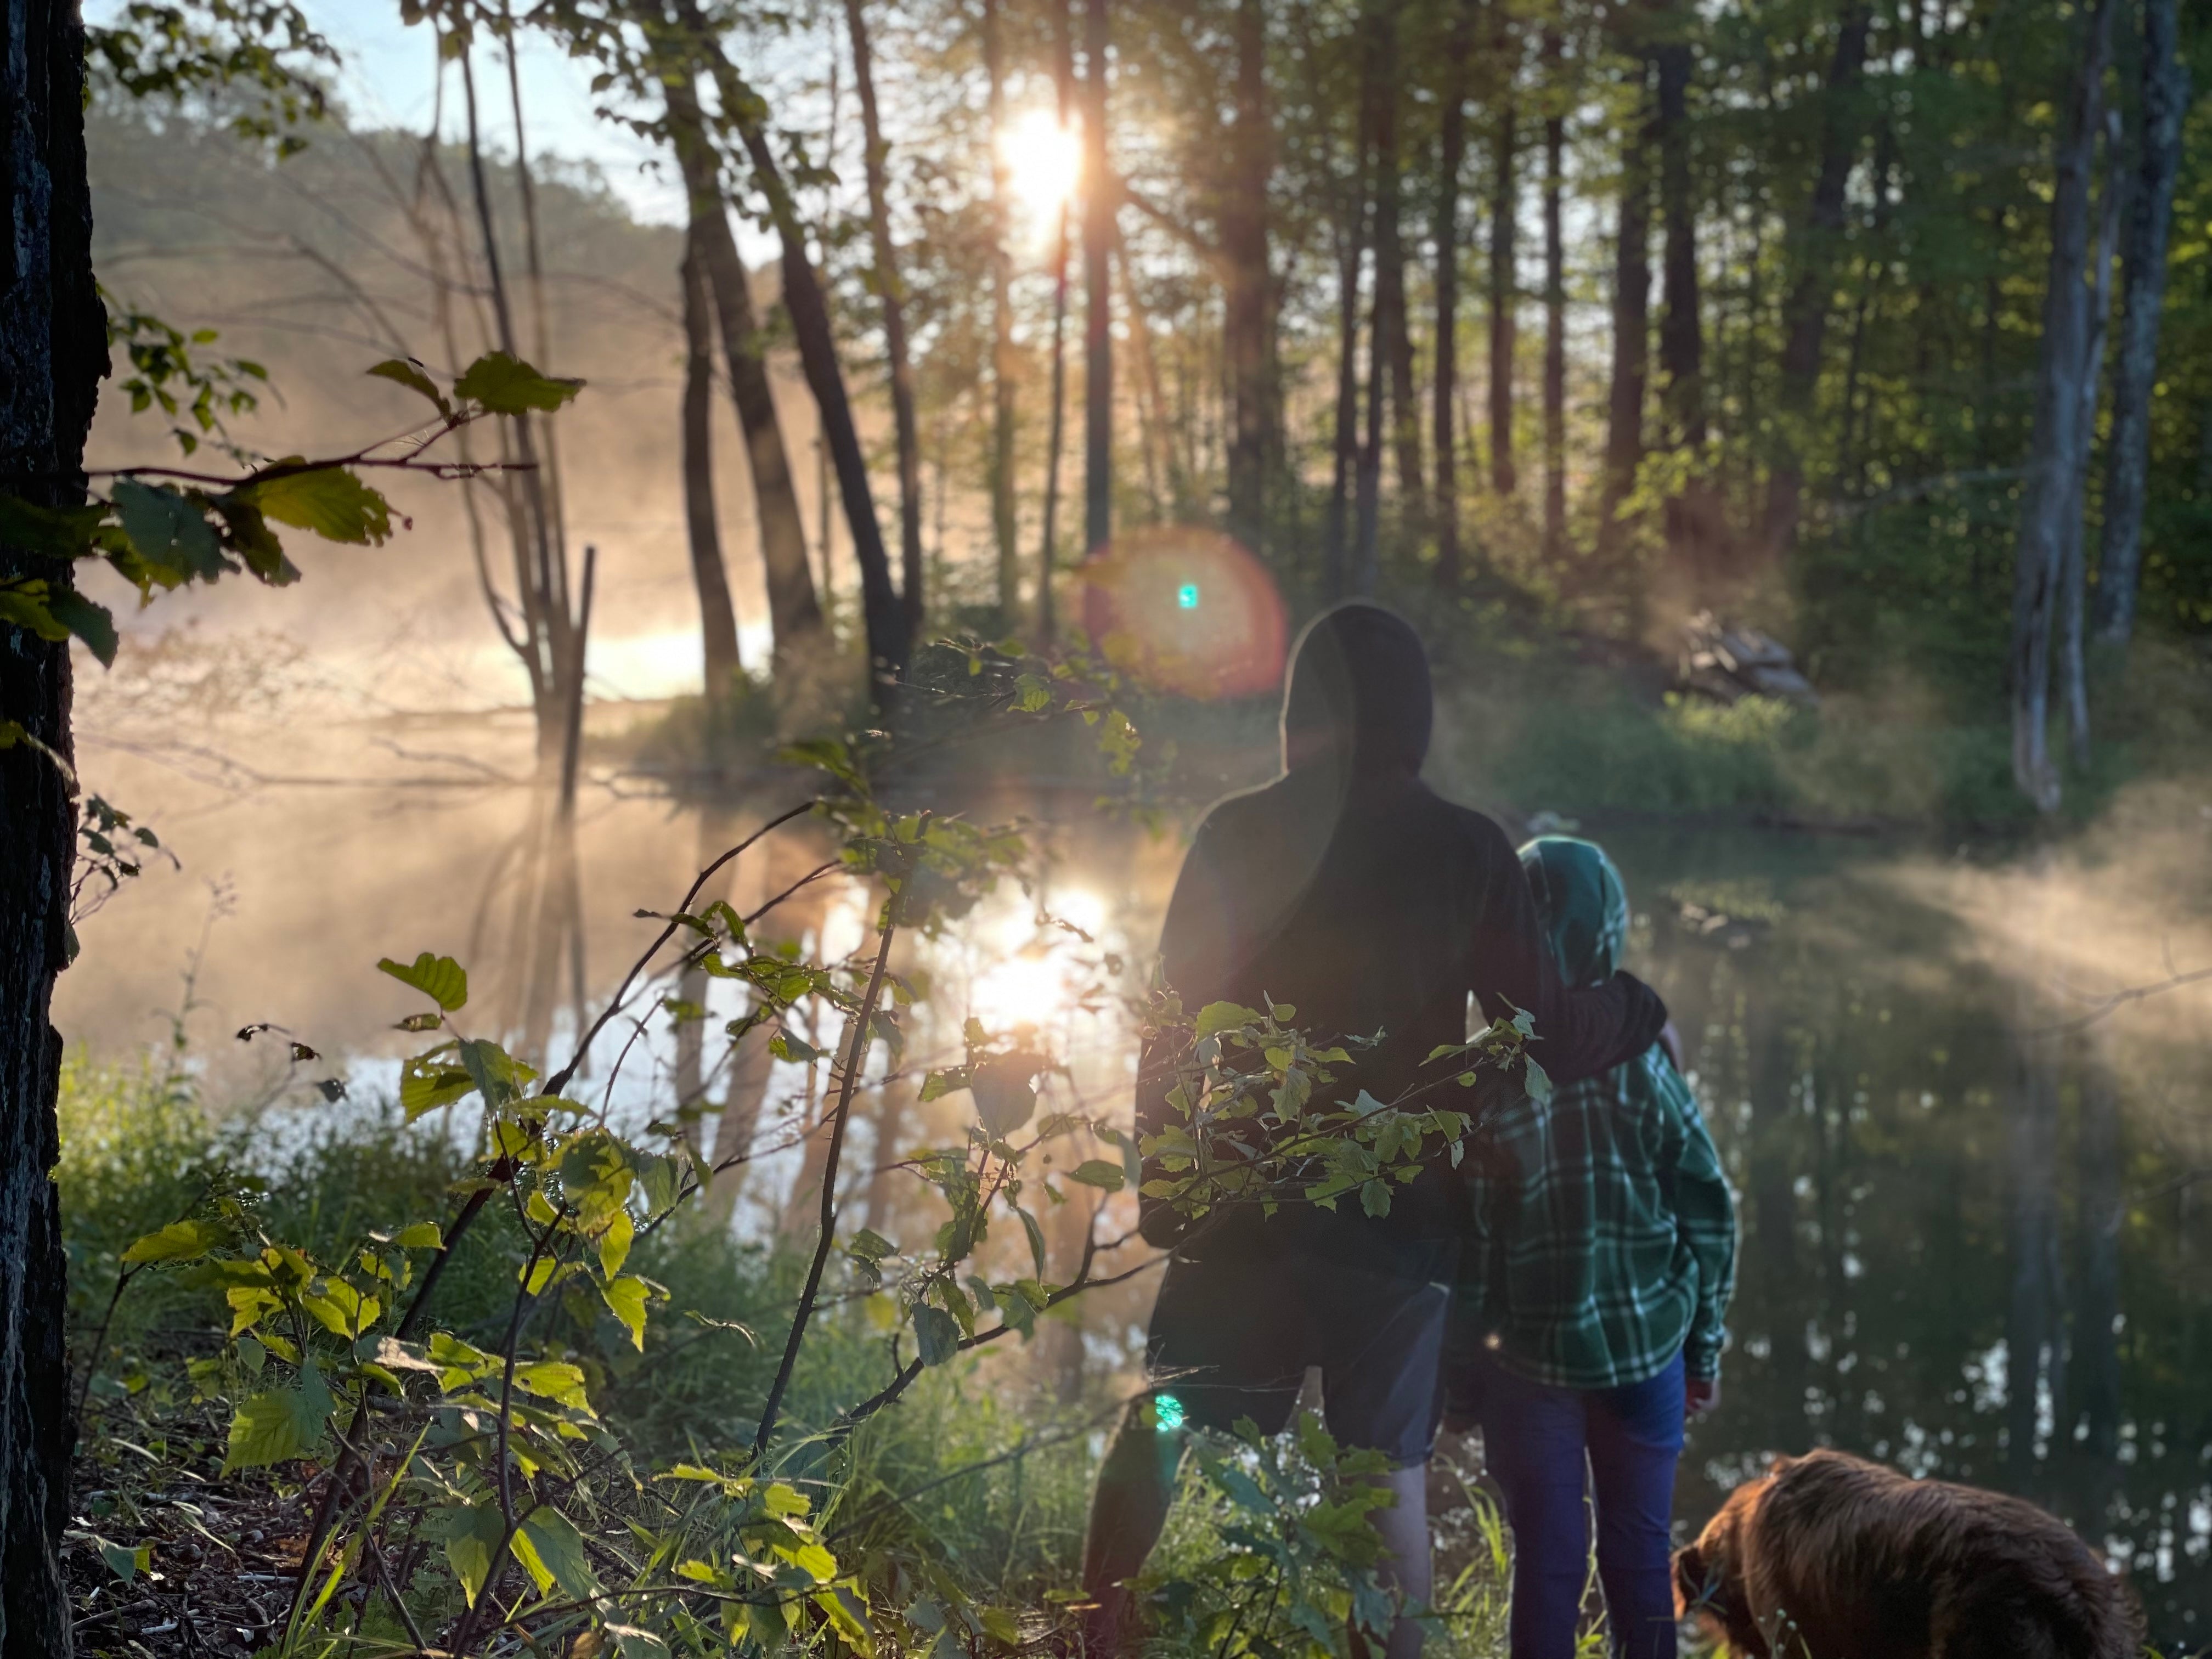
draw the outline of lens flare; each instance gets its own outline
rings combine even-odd
[[[1154,1395],[1153,1403],[1159,1430],[1170,1431],[1181,1429],[1186,1422],[1186,1411],[1183,1404],[1175,1394],[1161,1393]]]
[[[1133,532],[1094,554],[1077,571],[1083,584],[1081,617],[1093,647],[1116,667],[1157,690],[1206,701],[1267,694],[1279,688],[1284,669],[1287,627],[1285,608],[1269,574],[1255,557],[1231,538],[1212,531],[1186,526],[1160,526]]]

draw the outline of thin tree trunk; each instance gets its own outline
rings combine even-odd
[[[1513,441],[1514,374],[1517,327],[1517,121],[1514,88],[1519,48],[1504,0],[1492,0],[1493,73],[1497,76],[1493,104],[1489,280],[1489,425],[1492,490],[1500,497],[1511,496],[1517,484]]]
[[[1363,158],[1357,173],[1349,222],[1341,227],[1338,260],[1337,377],[1332,447],[1332,479],[1324,529],[1324,591],[1332,600],[1344,596],[1349,578],[1352,502],[1358,466],[1358,288],[1365,242],[1364,123],[1358,145]]]
[[[866,148],[864,166],[875,281],[882,307],[894,425],[900,507],[902,598],[905,630],[909,641],[921,625],[924,599],[920,457],[914,382],[905,325],[903,287],[890,221],[887,175],[888,145],[883,137],[876,95],[871,47],[862,0],[844,0]]]
[[[1621,179],[1617,223],[1606,474],[1598,540],[1601,552],[1615,550],[1624,529],[1620,514],[1633,488],[1643,458],[1643,426],[1649,359],[1650,185],[1648,121],[1643,94],[1648,65],[1640,54],[1632,59],[1639,95],[1621,142]]]
[[[1657,143],[1660,153],[1660,197],[1663,233],[1663,306],[1659,334],[1662,401],[1670,445],[1694,452],[1703,447],[1707,432],[1703,367],[1703,339],[1687,95],[1692,65],[1692,47],[1687,40],[1670,40],[1656,47]],[[1714,557],[1710,489],[1694,479],[1667,503],[1667,544],[1679,568],[1710,572]],[[1668,20],[1677,31],[1690,25],[1689,16],[1681,14]]]
[[[1460,0],[1450,27],[1441,118],[1439,173],[1433,232],[1437,249],[1434,282],[1436,310],[1432,417],[1436,477],[1431,513],[1437,538],[1436,583],[1447,592],[1456,590],[1462,574],[1455,415],[1459,285],[1459,204],[1467,143],[1466,112],[1476,0]]]
[[[2006,1430],[2008,1462],[2013,1489],[2027,1492],[2039,1484],[2036,1446],[2042,1436],[2044,1407],[2051,1407],[2053,1423],[2065,1422],[2064,1372],[2058,1261],[2060,1221],[2057,1187],[2058,1091],[2046,1008],[2025,979],[2017,989],[2014,1035],[2015,1093],[2006,1118],[2009,1293],[2007,1322]]]
[[[69,1473],[74,1438],[66,1352],[67,1270],[53,1172],[59,1153],[56,1109],[64,1042],[50,1020],[54,981],[74,951],[68,913],[76,843],[70,646],[0,623],[0,713],[21,735],[0,752],[0,1659],[66,1659],[72,1650],[68,1598],[58,1551],[69,1516]],[[109,354],[91,264],[91,211],[83,133],[84,39],[76,6],[64,0],[25,0],[9,8],[8,50],[0,52],[0,108],[7,111],[8,139],[0,144],[0,199],[13,204],[9,234],[0,246],[0,493],[50,508],[83,502],[82,449]],[[70,566],[0,544],[0,578],[40,577],[61,588],[72,583]]]
[[[1066,327],[1068,311],[1072,220],[1070,203],[1064,199],[1058,207],[1054,263],[1054,309],[1050,371],[1051,383],[1046,480],[1042,514],[1036,633],[1040,646],[1048,650],[1057,633],[1054,581],[1056,569],[1059,495],[1065,433],[1066,378]],[[1060,0],[1055,8],[1054,72],[1058,120],[1064,134],[1073,114],[1075,92],[1069,0]]]
[[[2122,1401],[2118,1328],[2122,1311],[2120,1273],[2121,1233],[2125,1216],[2118,1084],[2094,1030],[2083,1044],[2075,1164],[2081,1271],[2076,1302],[2072,1367],[2084,1428],[2079,1450],[2087,1465],[2087,1530],[2094,1534],[2117,1478]]]
[[[732,119],[775,226],[782,252],[784,301],[838,480],[842,503],[860,574],[872,697],[881,707],[904,671],[913,641],[907,608],[921,605],[921,584],[913,580],[903,604],[893,580],[861,447],[838,358],[827,301],[807,255],[805,231],[767,139],[764,105],[736,72],[709,27],[696,0],[677,0],[678,14],[716,80],[721,108]]]
[[[501,0],[501,13],[507,26],[506,62],[515,138],[515,174],[524,231],[526,271],[532,309],[532,344],[538,368],[548,374],[555,373],[537,199],[528,156],[518,54],[513,47],[513,21],[510,0]],[[537,435],[543,450],[540,471],[557,587],[556,603],[564,617],[575,614],[568,585],[563,485],[558,445],[558,422],[544,421]]]
[[[2117,366],[2094,626],[2097,639],[2117,648],[2127,645],[2135,621],[2149,444],[2149,413],[2165,289],[2175,186],[2181,155],[2181,126],[2190,102],[2189,70],[2179,57],[2178,9],[2174,0],[2144,0],[2140,166],[2128,222],[2124,281],[2125,314]]]
[[[2106,147],[2106,166],[2099,236],[2094,253],[2089,335],[2078,382],[2080,404],[2063,526],[2060,666],[2071,757],[2076,768],[2085,769],[2090,761],[2091,733],[2086,668],[2086,494],[2112,300],[2112,274],[2124,197],[2129,190],[2121,153],[2121,121],[2117,111],[2109,113]]]
[[[1265,10],[1262,0],[1238,0],[1235,22],[1237,59],[1235,121],[1229,136],[1228,183],[1219,204],[1224,289],[1224,341],[1229,378],[1231,435],[1226,456],[1229,532],[1249,548],[1259,549],[1265,544],[1272,457],[1280,448],[1273,433],[1278,404],[1271,347],[1272,273],[1269,243],[1268,196],[1273,166],[1274,143],[1267,91]]]
[[[1020,581],[1014,473],[1016,395],[1012,299],[1012,261],[1009,240],[1010,174],[1004,151],[1003,52],[998,0],[983,0],[982,23],[988,88],[988,125],[992,158],[993,196],[992,246],[994,422],[988,481],[997,565],[997,588],[1001,622],[1010,631],[1018,627]]]
[[[1777,453],[1770,476],[1763,522],[1763,543],[1771,556],[1785,557],[1794,545],[1802,514],[1805,428],[1814,411],[1833,278],[1831,264],[1844,226],[1845,191],[1863,124],[1857,110],[1871,12],[1863,0],[1850,0],[1842,17],[1822,95],[1822,125],[1818,171],[1804,228],[1792,264],[1795,274],[1784,306],[1784,342],[1780,359]]]
[[[687,231],[682,274],[686,360],[682,403],[682,458],[688,543],[701,609],[705,696],[710,703],[732,693],[742,669],[735,619],[719,536],[714,483],[711,428],[712,386],[712,296],[700,228],[696,220]]]
[[[1186,506],[1188,483],[1172,432],[1158,370],[1148,311],[1143,301],[1125,241],[1116,227],[1115,244],[1128,327],[1129,343],[1138,373],[1138,400],[1142,452],[1148,493],[1153,500],[1156,514],[1164,509],[1171,514],[1180,514]]]
[[[825,628],[808,560],[806,533],[793,483],[750,291],[750,281],[730,229],[716,156],[707,141],[702,113],[689,82],[671,80],[665,89],[672,139],[690,201],[691,221],[711,290],[732,400],[746,445],[770,621],[774,672],[780,680],[803,679],[813,673]]]
[[[1544,485],[1543,546],[1547,562],[1556,564],[1566,550],[1565,417],[1565,291],[1563,211],[1565,109],[1570,89],[1563,83],[1563,43],[1556,26],[1546,28],[1541,45],[1546,103],[1543,215],[1545,246],[1545,343],[1542,398]]]
[[[1403,169],[1398,135],[1398,29],[1401,6],[1393,3],[1388,11],[1389,75],[1379,82],[1374,179],[1376,222],[1375,261],[1376,305],[1378,318],[1387,318],[1387,329],[1379,323],[1375,342],[1387,346],[1388,401],[1390,442],[1400,494],[1400,518],[1405,525],[1421,526],[1427,515],[1421,446],[1420,410],[1415,384],[1413,349],[1406,287],[1403,233]],[[1378,374],[1385,362],[1378,358]]]
[[[1369,34],[1365,63],[1368,75],[1361,106],[1370,123],[1369,141],[1373,168],[1373,220],[1376,275],[1370,311],[1365,439],[1358,454],[1355,494],[1356,530],[1349,586],[1356,594],[1373,593],[1379,576],[1380,485],[1394,327],[1402,326],[1402,313],[1393,315],[1384,270],[1397,256],[1395,137],[1397,9],[1395,0],[1374,0],[1363,16]]]
[[[1107,545],[1112,536],[1113,370],[1109,266],[1115,234],[1117,185],[1109,168],[1106,125],[1108,111],[1109,0],[1086,0],[1085,23],[1084,258],[1085,279],[1085,552]]]
[[[2067,123],[2057,142],[2047,283],[2037,380],[2035,414],[2015,556],[2010,676],[2014,780],[2040,811],[2055,811],[2061,799],[2061,781],[2048,753],[2049,701],[2052,678],[2052,633],[2064,582],[2067,508],[2075,497],[2071,475],[2081,450],[2077,430],[2082,416],[2079,378],[2087,362],[2089,292],[2084,280],[2088,258],[2092,161],[2102,112],[2101,83],[2108,56],[2113,0],[2099,0],[2087,19]]]

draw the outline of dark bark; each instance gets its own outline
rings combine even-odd
[[[2142,70],[2140,160],[2127,226],[2123,279],[2125,313],[2116,367],[2101,544],[2094,617],[2094,635],[2102,642],[2123,647],[2131,636],[2136,615],[2149,443],[2149,412],[2164,295],[2175,187],[2180,161],[2182,122],[2189,104],[2189,70],[2179,57],[2178,9],[2174,0],[2145,0]]]
[[[2074,482],[2082,410],[2080,382],[2088,345],[2090,291],[2084,279],[2088,262],[2093,161],[2097,132],[2102,123],[2101,84],[2109,52],[2112,0],[2100,0],[2087,19],[2067,121],[2057,139],[2047,283],[2037,375],[2034,418],[2015,556],[2010,675],[2014,777],[2017,787],[2043,811],[2055,811],[2061,799],[2061,781],[2047,750],[2054,628],[2063,588],[2069,504],[2077,500]]]
[[[1066,326],[1068,309],[1071,241],[1071,209],[1064,200],[1058,210],[1054,259],[1054,295],[1051,349],[1050,397],[1046,480],[1042,514],[1036,633],[1040,645],[1048,650],[1057,632],[1054,583],[1057,558],[1058,508],[1064,435],[1066,394]],[[1075,97],[1071,21],[1067,0],[1060,0],[1055,9],[1055,79],[1059,119],[1064,131],[1071,121]]]
[[[1376,0],[1362,15],[1367,35],[1362,104],[1371,166],[1376,279],[1370,307],[1365,436],[1358,452],[1355,485],[1355,532],[1348,586],[1358,594],[1372,593],[1379,576],[1380,489],[1393,329],[1402,325],[1402,311],[1394,314],[1383,272],[1397,254],[1397,194],[1395,147],[1397,9],[1395,0]],[[1402,283],[1396,295],[1402,305]]]
[[[1687,40],[1669,40],[1655,47],[1659,191],[1663,233],[1663,301],[1659,336],[1662,402],[1669,445],[1694,451],[1702,447],[1707,434],[1694,195],[1687,95],[1693,65],[1692,47]],[[1666,529],[1668,549],[1679,567],[1709,572],[1715,560],[1716,506],[1710,488],[1694,480],[1667,503]],[[1686,15],[1668,19],[1676,31],[1689,25]]]
[[[1432,427],[1435,453],[1435,488],[1430,510],[1437,539],[1436,581],[1447,592],[1457,588],[1462,574],[1455,416],[1459,284],[1459,230],[1461,182],[1467,148],[1467,105],[1476,0],[1459,0],[1450,27],[1441,118],[1439,176],[1433,230],[1436,249],[1434,286],[1436,312],[1433,380]]]
[[[1632,490],[1643,456],[1643,424],[1649,361],[1650,173],[1647,116],[1640,95],[1621,141],[1621,177],[1615,245],[1615,270],[1605,482],[1598,540],[1601,551],[1613,550],[1622,532],[1619,512]],[[1646,62],[1638,55],[1632,71],[1640,94],[1646,77]]]
[[[1545,339],[1542,395],[1544,491],[1542,531],[1547,560],[1558,561],[1566,549],[1565,422],[1565,296],[1563,209],[1566,86],[1563,83],[1562,41],[1557,27],[1547,27],[1541,45],[1547,107],[1543,198]]]
[[[2006,1325],[2007,1363],[2005,1417],[2008,1468],[2014,1490],[2027,1492],[2039,1485],[2039,1407],[2048,1400],[2055,1424],[2066,1422],[2064,1351],[2061,1328],[2060,1218],[2057,1184],[2059,1097],[2048,1008],[2025,980],[2016,991],[2013,1097],[2006,1115],[2009,1295]]]
[[[806,538],[751,298],[750,282],[730,228],[716,155],[708,140],[699,106],[689,82],[672,79],[665,87],[672,141],[690,199],[691,221],[709,283],[733,404],[746,445],[770,620],[775,671],[804,672],[825,630],[808,560]]]
[[[2117,1474],[2121,1413],[2121,1372],[2118,1329],[2121,1314],[2120,1244],[2125,1214],[2120,1129],[2120,1105],[2116,1081],[2093,1031],[2083,1047],[2076,1159],[2081,1273],[2075,1305],[2073,1371],[2084,1430],[2079,1448],[2085,1462],[2091,1520],[2100,1514]]]
[[[696,0],[677,0],[679,15],[715,79],[722,110],[734,125],[751,165],[755,180],[767,202],[781,246],[784,305],[793,327],[804,373],[817,409],[861,579],[863,617],[868,650],[872,696],[880,706],[905,669],[913,638],[898,590],[894,586],[862,449],[839,362],[827,301],[806,252],[806,231],[767,139],[764,105],[738,74],[709,28]],[[918,605],[921,589],[916,569],[906,598]]]
[[[1014,473],[1016,395],[1012,301],[1012,258],[1009,245],[1010,177],[1002,147],[1004,62],[998,0],[984,0],[982,20],[988,91],[988,125],[993,155],[993,217],[991,264],[993,304],[993,428],[988,481],[996,559],[997,589],[1001,620],[1010,630],[1018,625],[1020,580]]]
[[[1780,358],[1777,441],[1763,519],[1762,541],[1770,556],[1785,556],[1794,544],[1802,514],[1803,429],[1812,415],[1830,308],[1833,259],[1844,228],[1845,190],[1863,125],[1858,106],[1871,12],[1866,5],[1853,0],[1843,15],[1822,94],[1822,126],[1816,179],[1791,266],[1794,274],[1784,302],[1784,341]]]
[[[866,183],[875,282],[883,312],[899,486],[902,604],[908,642],[921,625],[924,603],[920,459],[914,382],[904,318],[903,289],[890,222],[887,175],[888,147],[883,137],[875,91],[872,54],[862,0],[844,0],[864,131]],[[790,263],[792,244],[786,240],[786,260]]]
[[[1220,201],[1221,252],[1224,289],[1224,341],[1229,380],[1231,428],[1227,454],[1228,527],[1231,535],[1255,550],[1265,543],[1272,459],[1281,448],[1273,431],[1279,411],[1271,336],[1273,276],[1270,257],[1268,197],[1273,166],[1274,138],[1267,91],[1265,10],[1260,0],[1238,0],[1236,20],[1236,118],[1229,137],[1228,182]]]
[[[1377,359],[1378,369],[1387,366],[1390,443],[1399,489],[1401,518],[1417,526],[1427,517],[1419,415],[1407,292],[1403,226],[1403,165],[1398,134],[1399,65],[1396,35],[1400,8],[1389,7],[1388,52],[1391,73],[1379,83],[1374,176],[1376,311],[1379,319],[1387,317],[1387,329],[1379,320],[1374,339],[1388,357]]]
[[[1357,146],[1363,158],[1356,169],[1349,212],[1338,228],[1338,293],[1337,371],[1332,450],[1332,479],[1324,532],[1324,591],[1331,599],[1344,596],[1350,568],[1351,501],[1358,468],[1358,286],[1365,242],[1364,123]]]
[[[682,403],[682,459],[688,544],[701,609],[705,694],[710,701],[730,694],[742,669],[733,608],[719,536],[714,483],[711,430],[713,300],[700,228],[695,221],[687,232],[682,276],[686,361]]]
[[[1514,370],[1516,341],[1517,125],[1514,88],[1519,48],[1504,0],[1492,0],[1493,97],[1489,280],[1489,404],[1491,485],[1498,496],[1511,495],[1516,485],[1513,437]]]
[[[1113,367],[1109,276],[1115,224],[1116,185],[1109,171],[1107,131],[1109,32],[1108,0],[1085,0],[1085,143],[1083,246],[1085,283],[1085,553],[1106,545],[1112,536]]]
[[[2069,471],[2069,498],[2064,507],[2059,667],[2071,757],[2076,767],[2086,768],[2090,759],[2090,723],[2086,662],[2087,601],[2086,495],[2112,300],[2112,277],[2123,198],[2128,189],[2120,157],[2121,123],[2117,111],[2107,114],[2106,179],[2092,264],[2089,335],[2077,381],[2079,411],[2074,434],[2075,451]]]
[[[53,982],[70,957],[69,902],[75,842],[69,647],[0,623],[0,715],[24,734],[0,752],[0,1659],[48,1659],[72,1652],[67,1597],[57,1553],[69,1512],[68,1474],[74,1437],[65,1359],[66,1271],[53,1170],[58,1154],[56,1108],[63,1041],[50,1022]],[[0,491],[47,507],[73,506],[83,501],[82,450],[107,356],[102,313],[91,270],[91,214],[83,136],[84,40],[76,6],[66,0],[21,0],[9,7],[7,48],[0,52],[0,106],[8,125],[0,149],[0,198],[12,230],[0,243]],[[67,583],[66,567],[0,545],[0,576],[33,575]]]

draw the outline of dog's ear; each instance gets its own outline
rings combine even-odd
[[[1796,1460],[1790,1455],[1778,1455],[1771,1464],[1767,1472],[1769,1476],[1778,1476],[1791,1468]]]
[[[1685,1547],[1676,1553],[1674,1563],[1677,1617],[1688,1617],[1706,1602],[1711,1588],[1711,1576],[1701,1549],[1694,1543]]]

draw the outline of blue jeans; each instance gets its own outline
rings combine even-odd
[[[1589,1554],[1585,1492],[1594,1484],[1597,1528],[1597,1559],[1615,1659],[1675,1659],[1677,1643],[1669,1556],[1672,1502],[1677,1459],[1684,1443],[1685,1369],[1679,1353],[1665,1370],[1643,1382],[1609,1390],[1577,1390],[1542,1386],[1488,1364],[1482,1374],[1480,1415],[1487,1468],[1501,1486],[1516,1545],[1510,1616],[1511,1659],[1573,1659]]]

